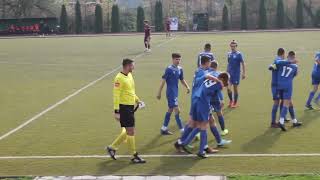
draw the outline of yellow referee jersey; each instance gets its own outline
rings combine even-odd
[[[127,75],[126,75],[121,72],[119,72],[115,78],[114,81],[113,95],[114,105],[114,110],[119,110],[119,104],[128,105],[135,105],[139,100],[138,96],[135,93],[135,85],[133,77],[131,73],[130,73]]]

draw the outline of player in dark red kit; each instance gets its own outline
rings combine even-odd
[[[151,50],[150,42],[151,38],[151,26],[150,26],[148,21],[146,19],[144,22],[144,34],[145,32],[144,38],[145,50],[146,52],[150,52]]]
[[[171,21],[169,17],[168,16],[165,22],[166,32],[166,37],[170,37],[171,35],[170,31],[170,27]]]

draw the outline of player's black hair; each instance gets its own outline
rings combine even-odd
[[[209,62],[210,60],[208,56],[202,56],[200,60],[201,65],[203,65]]]
[[[122,66],[124,67],[133,63],[135,61],[127,58],[125,59],[123,59]]]
[[[277,55],[280,56],[284,55],[285,53],[285,49],[283,48],[279,48],[277,52]]]
[[[204,47],[204,49],[211,49],[211,44],[210,43],[206,43]]]
[[[211,61],[211,68],[216,69],[217,69],[218,65],[217,61]]]
[[[181,54],[179,53],[172,53],[172,58],[181,58]]]
[[[291,57],[296,55],[294,51],[290,51],[288,54],[288,56],[292,56]]]

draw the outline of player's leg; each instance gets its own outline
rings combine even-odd
[[[149,53],[151,50],[151,39],[150,35],[147,39],[147,46]]]
[[[227,89],[227,93],[229,98],[229,106],[227,107],[232,107],[233,103],[233,94],[231,88],[232,90],[232,85],[231,82]]]
[[[276,121],[277,116],[277,112],[279,108],[279,100],[276,96],[276,99],[274,96],[274,100],[272,101],[274,101],[271,114],[271,128],[278,128],[278,125]],[[281,114],[281,109],[280,112]]]
[[[182,134],[184,130],[182,121],[180,117],[180,109],[178,106],[174,108],[175,115],[175,119],[179,129]]]
[[[286,131],[285,125],[284,125],[286,114],[287,114],[290,103],[290,99],[284,99],[283,102],[284,104],[280,114],[279,127],[283,130],[281,131]]]
[[[148,51],[148,42],[147,37],[144,37],[144,41],[145,51]]]
[[[238,106],[238,104],[237,106],[239,94],[238,91],[238,84],[234,84],[233,86],[234,92],[234,97],[232,107],[235,108]]]
[[[173,111],[172,103],[169,97],[168,99],[168,110],[165,115],[164,121],[160,131],[161,135],[172,135],[173,133],[168,130],[168,128],[170,121],[171,115]]]
[[[225,121],[224,116],[221,109],[219,109],[221,110],[216,112],[219,124],[220,124],[221,132],[222,130],[221,135],[223,136],[227,135],[229,132],[229,131],[225,126]]]
[[[207,156],[206,157],[205,147],[206,147],[208,143],[207,142],[207,135],[208,121],[203,121],[201,122],[200,123],[200,144],[199,151],[197,155],[202,158],[206,158]]]
[[[311,110],[313,109],[311,102],[315,95],[318,90],[318,87],[320,83],[320,80],[312,76],[312,81],[313,89],[309,94],[309,96],[306,103],[305,107]],[[318,96],[319,97],[320,100],[320,92]],[[317,98],[316,101],[319,101],[317,100],[318,98]]]
[[[121,132],[118,136],[112,143],[111,145],[107,146],[106,150],[107,150],[109,154],[112,159],[116,160],[116,156],[115,158],[116,152],[121,144],[127,139],[127,135],[126,130],[125,128],[122,128]]]
[[[146,161],[140,157],[139,156],[136,150],[135,135],[135,123],[134,110],[134,106],[126,106],[126,108],[125,112],[121,114],[121,111],[120,113],[120,119],[124,122],[122,126],[126,128],[127,138],[127,142],[129,153],[130,153],[134,156],[133,157],[131,160],[132,163],[145,163]],[[121,117],[122,114],[123,117]]]
[[[271,116],[271,128],[278,128],[278,125],[276,121],[277,116],[277,112],[279,108],[280,98],[280,92],[278,91],[276,87],[271,87],[271,89],[273,101],[274,102],[272,107]],[[281,113],[281,110],[280,111]]]
[[[132,163],[146,163],[146,161],[140,157],[136,150],[135,135],[135,128],[133,127],[126,127],[127,135],[127,142],[129,150],[129,153],[132,154],[133,158],[131,160]]]
[[[210,115],[209,120],[210,129],[213,135],[214,136],[217,143],[218,148],[219,147],[222,147],[223,146],[231,143],[233,141],[229,140],[222,139],[218,129],[214,120],[213,116],[211,116]]]
[[[298,120],[296,118],[294,107],[293,102],[291,99],[289,106],[289,111],[294,128],[295,127],[297,127],[301,125],[300,121],[299,123]]]

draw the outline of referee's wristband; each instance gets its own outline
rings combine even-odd
[[[119,114],[119,110],[114,110],[114,113]]]

